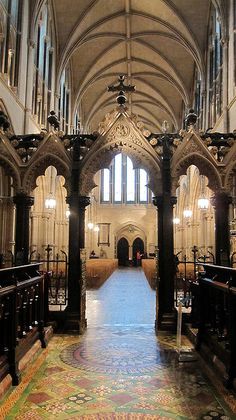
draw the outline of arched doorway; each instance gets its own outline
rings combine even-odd
[[[118,243],[117,244],[117,254],[118,262],[119,266],[128,266],[129,258],[129,245],[127,239],[123,237],[124,238],[119,239]]]
[[[140,251],[141,254],[144,254],[144,243],[142,239],[138,237],[133,241],[132,250],[133,251],[132,256],[134,265],[137,265],[136,254],[137,256],[137,251]]]

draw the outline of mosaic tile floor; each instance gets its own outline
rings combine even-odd
[[[105,303],[105,289],[95,292],[88,298],[88,306],[91,305],[90,324],[86,333],[82,336],[54,335],[48,346],[24,373],[22,383],[12,391],[2,403],[0,409],[0,419],[86,419],[90,420],[169,419],[189,420],[188,419],[220,420],[236,419],[236,409],[234,397],[226,391],[213,386],[205,374],[199,361],[183,363],[179,363],[175,337],[161,332],[156,338],[149,313],[140,316],[145,323],[134,323],[134,309],[139,315],[143,306],[131,304],[125,316],[127,322],[118,324],[118,314],[114,306],[114,316],[106,320],[101,308],[98,311],[98,305],[93,306],[92,301],[99,300],[99,296],[103,295],[104,308],[112,302]],[[137,289],[136,303],[141,297],[144,292],[146,302],[150,291],[149,305],[153,298],[153,293],[146,283],[140,270],[136,272],[132,271],[132,282],[136,281],[135,294]],[[123,274],[126,278],[125,284],[129,283],[129,271],[114,275],[106,284],[107,294],[111,293],[117,286],[123,295]],[[190,344],[187,339],[183,338],[182,345],[189,348]],[[125,312],[125,308],[120,302],[120,310]],[[104,322],[100,325],[100,315]],[[121,275],[121,282],[117,283]],[[133,278],[134,273],[137,281]]]

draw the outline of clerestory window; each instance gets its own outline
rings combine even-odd
[[[19,66],[20,60],[21,40],[22,20],[22,12],[23,0],[0,0],[0,72],[6,74],[7,76],[8,85],[12,87],[18,87]]]
[[[45,3],[40,10],[39,16],[35,31],[35,44],[34,67],[32,101],[32,106],[33,112],[37,117],[37,122],[43,126],[47,126],[47,117],[51,109],[52,86],[53,70],[53,46],[52,41],[53,35],[52,26],[52,22],[47,4]]]
[[[208,123],[209,127],[214,125],[216,121],[220,116],[222,112],[222,99],[223,83],[222,79],[223,73],[223,66],[222,43],[222,34],[220,17],[216,9],[213,8],[210,19],[209,45],[208,46],[208,85],[209,87],[208,92],[209,114],[209,119]]]

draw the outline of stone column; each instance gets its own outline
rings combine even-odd
[[[85,313],[85,290],[84,279],[82,275],[81,248],[84,248],[85,236],[85,208],[90,202],[89,197],[79,196],[78,191],[73,191],[70,197],[66,198],[70,209],[69,224],[69,245],[68,288],[68,304],[66,312],[66,316],[65,329],[72,331],[83,332],[86,326]]]
[[[24,193],[19,193],[13,197],[13,201],[16,206],[16,219],[15,242],[15,251],[16,265],[28,264],[29,254],[29,223],[30,209],[34,202],[34,197],[28,196]]]
[[[161,196],[154,197],[153,202],[158,209],[158,237],[159,259],[159,274],[158,297],[158,310],[157,319],[155,324],[157,329],[172,329],[174,325],[174,315],[173,311],[174,305],[174,279],[175,275],[174,252],[173,229],[173,206],[177,203],[176,197],[172,197],[169,193],[165,193]]]
[[[227,193],[223,192],[217,192],[213,198],[212,196],[211,202],[214,207],[215,211],[215,243],[216,265],[230,266],[230,241],[229,218],[229,206],[231,202],[231,197],[229,197]]]

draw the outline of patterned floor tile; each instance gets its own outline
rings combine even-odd
[[[96,299],[104,303],[104,313],[93,313],[88,316],[89,326],[84,336],[66,335],[54,335],[47,349],[42,351],[40,358],[24,373],[22,382],[5,400],[0,408],[0,418],[21,420],[33,419],[110,420],[192,420],[196,419],[213,420],[236,420],[236,406],[234,413],[224,401],[230,401],[232,406],[232,394],[218,391],[205,374],[199,361],[188,363],[179,363],[175,335],[160,332],[156,338],[150,316],[155,316],[150,307],[154,307],[155,297],[142,277],[141,269],[136,272],[129,278],[128,270],[123,270],[121,282],[117,274],[105,283],[104,287],[90,295],[87,308]],[[136,290],[135,281],[137,281],[137,291],[140,295],[129,309],[136,312],[124,314],[125,310],[119,298],[125,295],[123,287],[127,290]],[[140,315],[141,305],[136,303],[145,296],[145,308],[149,306],[149,311]],[[184,336],[181,343],[188,348],[190,343]],[[118,317],[118,307],[122,314],[120,323]],[[117,305],[113,315],[111,309]],[[109,294],[109,303],[105,299]],[[108,310],[108,318],[104,317]]]

